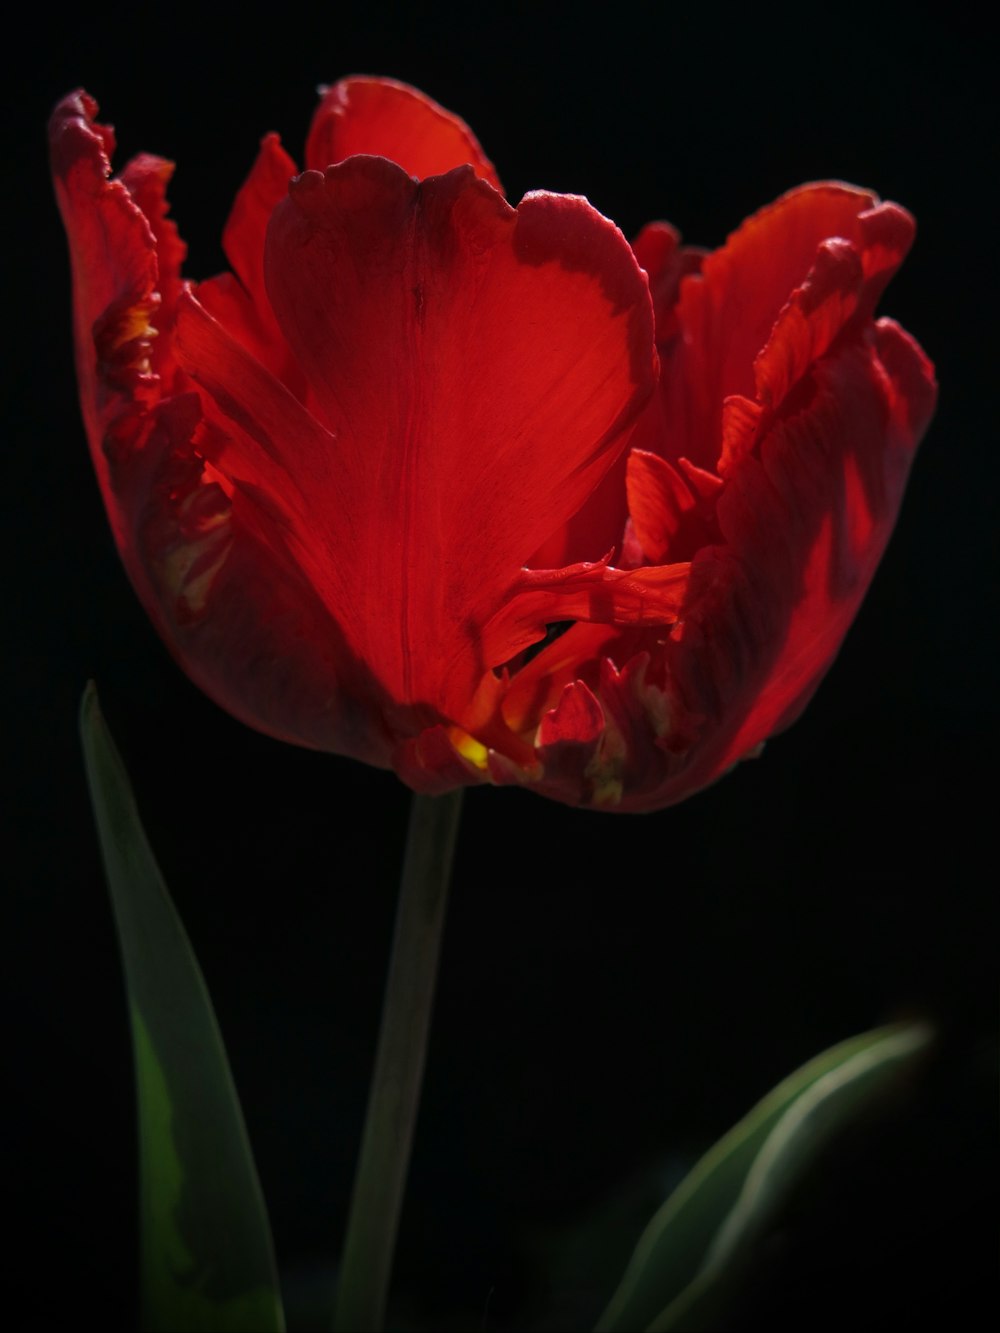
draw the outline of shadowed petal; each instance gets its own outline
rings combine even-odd
[[[258,523],[255,510],[205,458],[211,454],[228,452],[214,423],[203,418],[198,396],[191,393],[160,408],[142,456],[142,479],[127,565],[146,608],[178,663],[208,695],[238,719],[276,738],[313,748],[337,751],[376,765],[389,766],[390,742],[381,721],[381,696],[362,665],[354,661],[310,584],[271,529]]]
[[[706,718],[702,743],[690,753],[683,775],[664,785],[661,795],[670,801],[672,788],[683,795],[705,784],[798,716],[830,666],[874,574],[895,521],[914,449],[932,413],[936,392],[931,367],[916,344],[889,321],[880,321],[868,338],[824,360],[814,369],[809,389],[798,409],[772,428],[760,446],[760,458],[747,458],[738,468],[719,503],[718,515],[726,546],[708,549],[695,563],[693,585],[704,587],[669,642],[666,659],[673,699],[689,713]]]
[[[604,712],[597,698],[583,681],[573,681],[565,686],[556,706],[543,715],[537,733],[537,752],[544,769],[546,783],[564,792],[573,801],[587,800],[590,796],[589,772],[598,756],[605,727]]]

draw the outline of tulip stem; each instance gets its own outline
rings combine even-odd
[[[335,1333],[379,1333],[383,1326],[388,1287],[420,1095],[447,898],[462,801],[462,789],[439,797],[413,795],[393,943],[386,983],[380,1031],[359,1159],[356,1169],[338,1285],[334,1322]]]

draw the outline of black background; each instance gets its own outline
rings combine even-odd
[[[987,261],[992,225],[981,198],[990,172],[980,41],[951,6],[925,21],[916,7],[761,9],[512,6],[490,11],[279,4],[271,10],[117,6],[25,14],[31,35],[12,44],[5,191],[8,350],[4,358],[5,755],[10,769],[6,958],[11,1179],[19,1239],[12,1299],[17,1328],[134,1324],[134,1142],[130,1058],[120,973],[78,754],[74,717],[84,681],[93,676],[130,769],[148,829],[212,990],[246,1112],[283,1266],[295,1282],[322,1270],[340,1242],[377,1021],[407,800],[393,776],[271,742],[231,721],[185,680],[147,624],[118,564],[91,472],[72,379],[68,263],[45,167],[44,118],[62,93],[84,84],[119,131],[118,165],[143,148],[178,162],[172,200],[196,278],[223,267],[218,237],[232,196],[269,128],[299,157],[318,84],[357,71],[412,81],[469,120],[514,199],[535,186],[582,193],[632,236],[647,219],[669,217],[691,242],[715,246],[749,212],[803,179],[846,178],[904,203],[919,219],[918,245],[883,302],[936,360],[943,393],[888,554],[842,653],[805,717],[761,758],[684,805],[646,818],[585,815],[512,790],[467,795],[417,1149],[395,1276],[399,1313],[461,1328],[587,1327],[610,1291],[599,1259],[566,1269],[555,1292],[542,1259],[556,1236],[626,1186],[643,1201],[792,1067],[843,1036],[901,1015],[922,1014],[940,1025],[939,1053],[905,1098],[831,1151],[771,1237],[734,1328],[960,1327],[993,1283],[994,924],[987,906],[994,860],[996,438],[985,379],[996,352]],[[612,1275],[635,1238],[633,1218],[598,1246]]]

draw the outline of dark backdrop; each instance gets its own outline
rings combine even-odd
[[[376,1026],[407,798],[392,776],[275,743],[232,722],[186,681],[150,629],[119,567],[98,498],[74,396],[66,250],[46,177],[44,120],[57,97],[83,83],[119,130],[120,158],[148,148],[179,163],[172,198],[196,277],[221,268],[220,226],[263,132],[275,128],[298,155],[319,84],[351,72],[387,73],[416,84],[471,122],[514,199],[534,186],[584,193],[630,235],[651,217],[669,217],[691,242],[715,246],[750,211],[806,178],[844,177],[905,203],[919,219],[918,245],[882,305],[918,336],[937,364],[943,392],[889,551],[843,652],[804,718],[763,756],[683,806],[646,818],[585,815],[516,791],[474,790],[467,798],[422,1115],[397,1268],[398,1309],[465,1328],[585,1327],[610,1290],[600,1258],[564,1259],[559,1298],[543,1273],[563,1234],[623,1189],[622,1224],[596,1245],[614,1271],[657,1191],[776,1080],[822,1047],[873,1024],[916,1012],[940,1025],[940,1052],[907,1098],[833,1149],[772,1234],[741,1316],[743,1329],[962,1326],[993,1259],[993,947],[987,901],[993,857],[995,431],[984,388],[994,320],[984,252],[992,243],[980,195],[989,165],[978,38],[952,7],[923,22],[915,6],[729,10],[536,5],[489,11],[282,4],[271,10],[117,6],[26,14],[32,38],[12,47],[5,189],[7,303],[3,447],[7,804],[10,1154],[19,1234],[14,1303],[30,1303],[20,1328],[74,1327],[85,1312],[110,1329],[132,1327],[134,1146],[130,1059],[119,965],[78,756],[74,717],[82,685],[93,676],[129,765],[149,831],[210,983],[244,1103],[283,1266],[295,1281],[318,1273],[340,1241]]]

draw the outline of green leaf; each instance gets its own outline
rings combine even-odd
[[[713,1326],[731,1290],[751,1260],[755,1243],[828,1140],[891,1084],[927,1045],[933,1034],[924,1024],[889,1026],[852,1038],[824,1052],[782,1082],[700,1160],[655,1215],[640,1239],[619,1287],[596,1326],[596,1333],[692,1333]]]
[[[142,1327],[150,1333],[282,1333],[284,1323],[268,1219],[242,1115],[218,1026],[204,980],[143,831],[125,769],[104,722],[92,682],[83,696],[80,723],[88,779],[120,943],[130,1007],[138,1100]]]

